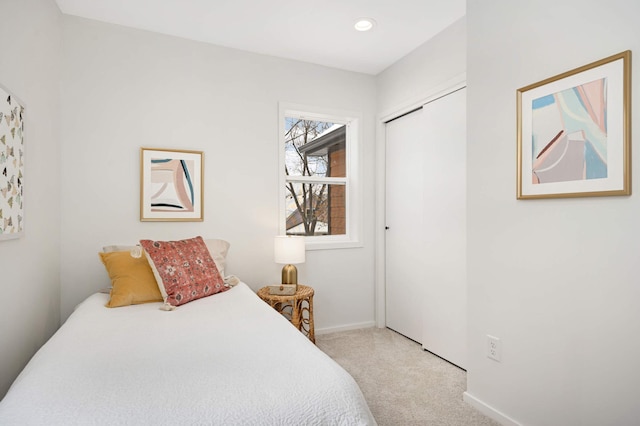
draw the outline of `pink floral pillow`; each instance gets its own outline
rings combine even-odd
[[[140,241],[158,283],[159,288],[165,302],[173,306],[178,306],[194,300],[228,290],[221,275],[202,238],[200,236],[190,239],[175,241],[160,241],[144,240]]]

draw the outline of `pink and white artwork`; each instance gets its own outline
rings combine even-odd
[[[607,107],[606,99],[607,93],[607,79],[603,78],[532,100],[532,154],[534,158],[532,170],[532,184],[607,178],[607,125],[606,121]]]
[[[517,199],[627,195],[631,193],[630,135],[631,131],[631,51],[625,51],[546,79],[517,90],[517,126],[518,130]]]
[[[199,151],[169,150],[142,148],[141,153],[141,200],[140,217],[141,221],[203,221],[203,153]]]

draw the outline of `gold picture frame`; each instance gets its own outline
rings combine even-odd
[[[203,203],[204,173],[203,167],[204,161],[204,152],[197,151],[169,149],[141,148],[140,155],[141,166],[140,189],[140,221],[203,221],[204,209]]]
[[[622,52],[530,85],[517,90],[517,199],[525,199],[604,196],[631,195],[631,50]]]

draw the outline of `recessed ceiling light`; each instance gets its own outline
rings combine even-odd
[[[354,27],[357,31],[368,31],[372,29],[375,26],[376,22],[371,18],[364,18],[364,17],[358,19],[355,24]]]

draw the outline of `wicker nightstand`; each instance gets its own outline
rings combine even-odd
[[[313,314],[313,301],[314,289],[308,286],[298,284],[297,292],[292,295],[273,295],[269,293],[269,287],[263,287],[257,293],[259,297],[291,321],[294,326],[303,333],[315,344],[315,340]]]

